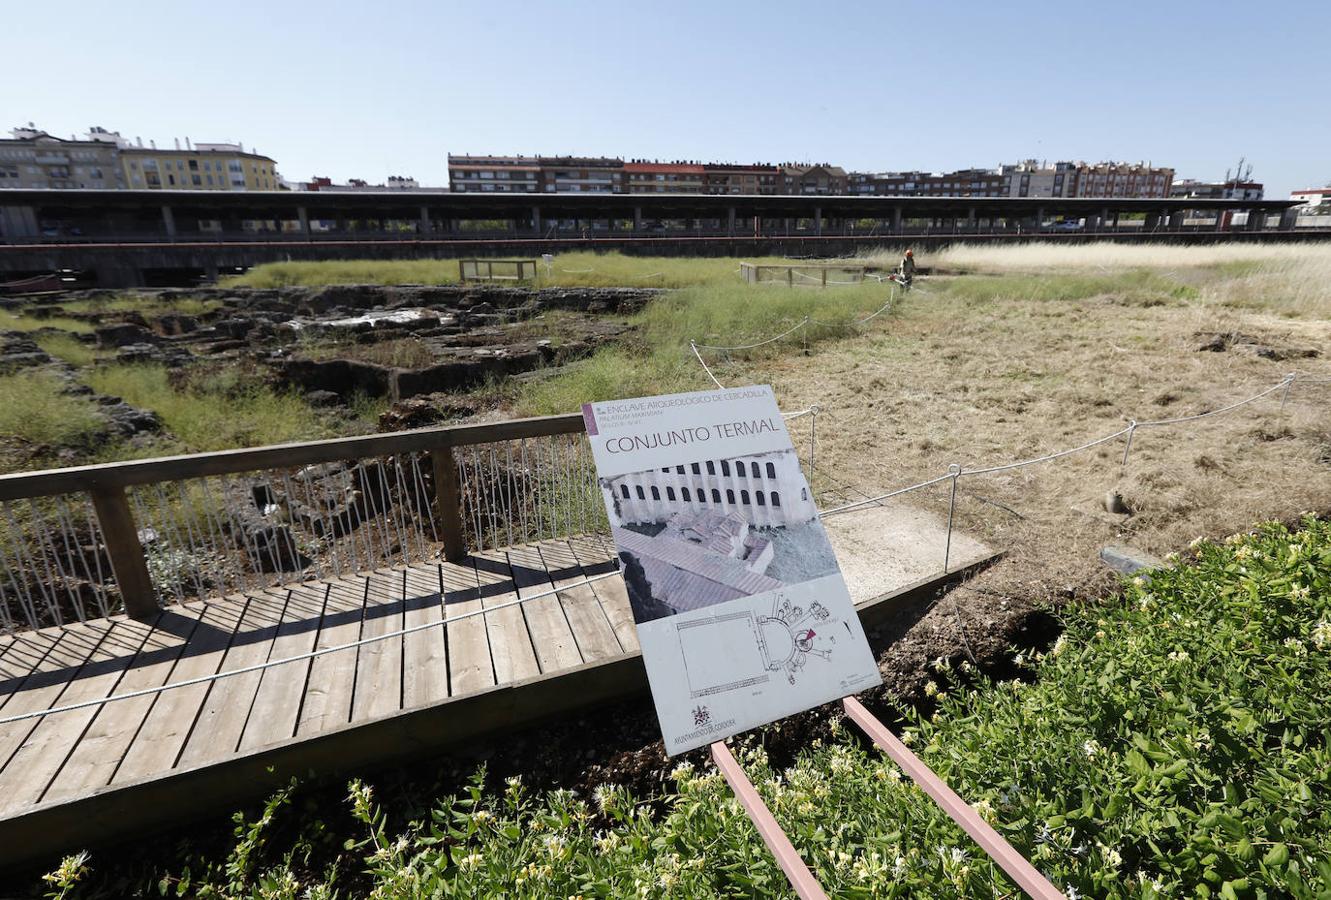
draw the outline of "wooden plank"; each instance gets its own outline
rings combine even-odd
[[[553,586],[560,590],[558,597],[566,615],[584,661],[590,662],[621,654],[623,649],[605,610],[591,584],[586,583],[583,571],[567,540],[540,542],[537,547]]]
[[[358,648],[351,718],[354,722],[397,712],[401,707],[402,685],[402,654],[403,638],[400,634],[362,645]],[[368,577],[367,597],[361,639],[399,632],[403,626],[405,572],[400,569],[384,572],[375,572]]]
[[[470,425],[453,426],[222,451],[0,475],[0,501],[218,475],[277,469],[423,451],[445,446],[458,446],[582,432],[585,426],[581,414],[567,414]]]
[[[477,615],[483,608],[476,569],[469,561],[463,564],[444,562],[439,565],[440,580],[444,594],[444,612],[447,638],[450,696],[456,696],[495,686],[496,678],[485,615]]]
[[[518,597],[537,597],[521,604],[542,672],[552,672],[578,665],[584,662],[568,618],[559,597],[555,594],[549,594],[553,585],[540,552],[533,544],[508,548],[507,555]]]
[[[483,607],[488,610],[497,607],[503,607],[484,614],[497,685],[538,675],[541,671],[521,604],[513,604],[518,598],[513,586],[511,569],[504,551],[491,551],[471,556],[476,569]]]
[[[625,652],[637,652],[640,648],[636,627],[626,587],[621,576],[599,579],[592,586]],[[593,536],[573,536],[568,541],[570,548],[578,560],[585,576],[602,573],[617,565],[613,546],[607,538]]]
[[[296,731],[298,736],[314,734],[349,722],[355,679],[357,651],[350,648],[314,658],[311,665]],[[316,643],[316,650],[356,642],[360,637],[368,584],[362,575],[330,582],[325,609]]]
[[[93,720],[43,794],[42,803],[80,796],[107,784],[130,746],[157,697],[155,693],[99,707]],[[204,611],[203,607],[174,606],[161,614],[154,629],[114,691],[121,694],[169,684],[172,671],[189,642]]]
[[[208,683],[203,683],[167,690],[157,695],[138,733],[111,778],[111,783],[116,784],[166,772],[173,767],[189,735],[199,709],[208,693]],[[215,673],[221,665],[250,599],[243,597],[235,597],[204,606],[188,645],[173,668],[167,683],[179,682]]]
[[[237,748],[257,692],[262,672],[254,671],[215,680],[211,683],[176,765],[190,767],[231,755]],[[268,660],[289,598],[289,591],[276,589],[253,594],[219,669],[219,673],[245,668]]]
[[[50,651],[66,634],[64,627],[52,627],[36,631],[25,631],[9,637],[6,643],[4,653],[0,657],[0,711],[12,695],[22,689],[23,683],[40,665]]]
[[[410,633],[403,638],[403,709],[439,702],[449,696],[449,657],[446,644],[443,614],[441,575],[439,565],[408,567],[405,574],[405,604],[404,627],[408,628],[437,622],[439,626]]]
[[[20,715],[50,708],[54,706],[111,629],[114,623],[107,620],[95,620],[89,623],[66,627],[56,642],[52,645],[39,664],[10,698],[1,711],[4,716]],[[4,767],[6,763],[38,726],[42,719],[35,718],[0,725],[0,768]]]
[[[242,753],[294,736],[309,673],[313,659],[304,659],[264,669],[238,748]],[[293,587],[272,647],[270,661],[309,653],[314,649],[325,608],[329,587],[323,583],[300,585]]]
[[[58,772],[99,710],[97,706],[54,714],[32,721],[33,728],[0,771],[0,817],[38,802],[48,785]],[[111,695],[151,634],[152,625],[126,619],[111,622],[106,635],[59,698],[59,706],[100,699]]]

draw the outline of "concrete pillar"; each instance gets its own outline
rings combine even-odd
[[[732,206],[727,209],[727,232],[730,237],[735,237],[736,212],[736,208]]]
[[[1144,223],[1144,229],[1147,233],[1153,231],[1159,227],[1160,223],[1160,215],[1157,213],[1148,213],[1145,218]]]
[[[542,231],[543,226],[542,221],[541,210],[539,206],[533,206],[531,210],[531,218],[532,228],[535,233],[539,235]]]
[[[976,207],[968,207],[967,214],[967,226],[971,229],[975,229],[978,227]]]
[[[177,231],[172,208],[166,204],[161,207],[161,212],[165,231],[168,237],[174,239],[177,235]]]
[[[822,236],[822,214],[821,207],[815,207],[814,212],[814,234],[818,236]]]
[[[1102,210],[1098,225],[1099,225],[1099,228],[1104,228],[1108,223],[1110,219],[1110,213],[1107,207]]]
[[[900,207],[895,207],[892,212],[892,229],[893,233],[900,233],[902,230],[902,211]]]
[[[635,232],[640,232],[642,229],[642,210],[640,206],[635,206],[633,210],[633,228]]]
[[[299,224],[299,228],[301,235],[309,239],[311,232],[307,208],[304,206],[297,207],[297,216]]]
[[[418,232],[422,234],[429,234],[433,232],[433,224],[428,207],[423,205],[419,207],[418,228]]]
[[[217,264],[209,264],[205,266],[205,277],[208,282],[212,283],[216,283],[219,272]]]
[[[1045,209],[1042,207],[1037,208],[1035,225],[1033,230],[1037,232],[1042,231],[1045,218]]]

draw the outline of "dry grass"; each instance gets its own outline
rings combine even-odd
[[[1176,249],[1185,265],[1209,265],[1193,290],[1177,296],[1160,286],[1155,297],[1134,287],[1135,272],[1097,286],[1074,272],[1072,297],[1031,296],[1027,278],[992,277],[978,300],[966,277],[938,281],[914,292],[888,325],[807,358],[794,353],[728,371],[733,382],[772,381],[784,409],[820,404],[819,461],[830,480],[870,492],[910,484],[945,472],[950,462],[973,468],[1019,460],[1074,446],[1123,427],[1129,419],[1150,420],[1207,411],[1258,392],[1292,369],[1331,376],[1328,360],[1274,361],[1243,352],[1197,352],[1197,332],[1244,332],[1271,344],[1331,352],[1328,294],[1311,273],[1331,264],[1326,248],[1279,248],[1259,270],[1232,276],[1214,262],[1190,263],[1188,248]],[[1066,587],[1110,579],[1095,555],[1105,543],[1128,543],[1159,555],[1184,548],[1197,535],[1221,536],[1266,518],[1289,517],[1305,509],[1331,510],[1331,384],[1297,386],[1283,415],[1278,396],[1192,426],[1138,431],[1127,468],[1121,471],[1122,440],[1054,463],[961,481],[960,526],[1010,553],[1007,561],[979,579],[974,587],[1003,596],[1056,595]],[[1120,490],[1135,514],[1121,521],[1099,512],[1100,501],[1111,488]],[[915,494],[910,502],[945,510],[945,491]],[[1286,278],[1287,294],[1255,289],[1261,279]],[[1011,248],[1025,266],[1035,258],[1024,248]],[[1263,248],[1234,247],[1238,257]],[[1006,265],[984,250],[994,269]],[[1054,254],[1061,267],[1076,257]],[[1301,294],[1291,286],[1308,279]]]

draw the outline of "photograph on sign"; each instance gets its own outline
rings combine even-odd
[[[764,386],[589,404],[583,407],[603,494],[668,754],[674,755],[878,684],[881,679],[798,459],[770,388]]]

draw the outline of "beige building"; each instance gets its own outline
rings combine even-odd
[[[132,189],[262,191],[278,190],[280,186],[274,159],[244,150],[241,144],[219,143],[190,145],[187,139],[185,149],[164,150],[153,147],[127,146],[120,149],[120,163],[125,187]]]

